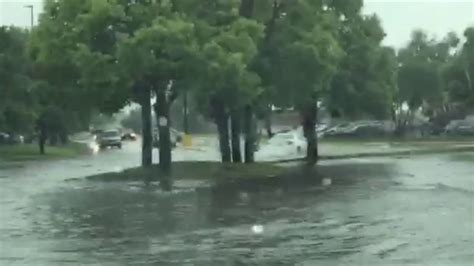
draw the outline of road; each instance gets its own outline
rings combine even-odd
[[[126,144],[122,150],[110,150],[71,160],[29,163],[23,167],[8,164],[0,168],[0,265],[403,265],[471,265],[474,260],[474,153],[420,156],[415,158],[358,159],[321,163],[318,176],[310,177],[314,182],[305,185],[289,184],[249,190],[241,188],[212,189],[189,183],[179,183],[177,190],[169,193],[145,187],[140,183],[98,183],[81,180],[69,181],[65,180],[101,172],[114,171],[138,165],[139,144]],[[204,159],[208,157],[218,159],[218,153],[211,148],[206,151],[177,149],[174,156],[179,159]],[[332,182],[318,182],[324,178]]]

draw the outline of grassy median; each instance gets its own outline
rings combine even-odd
[[[84,154],[88,151],[85,146],[81,144],[75,143],[71,143],[63,146],[46,146],[45,148],[46,154],[42,155],[39,152],[39,148],[37,144],[26,144],[4,145],[0,145],[0,159],[7,161],[23,161],[38,160],[53,159],[70,158]]]
[[[171,176],[173,180],[195,180],[212,181],[240,179],[268,178],[275,177],[284,173],[286,168],[268,163],[240,164],[225,164],[218,162],[174,162],[172,166],[172,172]],[[127,169],[123,171],[100,174],[87,177],[88,180],[103,181],[130,181],[159,180],[163,175],[157,164],[150,167],[140,167]]]

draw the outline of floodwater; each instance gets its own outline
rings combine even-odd
[[[65,181],[67,179],[107,171],[115,171],[138,164],[137,147],[126,147],[122,150],[112,150],[93,156],[59,162],[35,162],[23,167],[5,167],[0,170],[0,265],[406,265],[474,265],[474,153],[436,155],[396,158],[347,160],[322,163],[317,170],[279,183],[211,188],[194,183],[178,182],[174,192],[162,192],[154,187],[146,187],[140,183],[100,183],[82,180]]]

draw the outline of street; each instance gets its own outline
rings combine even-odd
[[[139,164],[140,142],[126,143],[122,150],[112,149],[71,160],[32,162],[24,166],[12,165],[0,168],[0,265],[267,265],[471,265],[474,260],[474,186],[473,171],[474,153],[434,155],[394,158],[341,160],[321,163],[319,173],[314,179],[330,179],[330,183],[273,187],[248,191],[238,188],[213,189],[193,183],[178,182],[176,191],[166,192],[136,182],[126,183],[99,183],[76,178],[107,171],[119,171]],[[211,149],[207,151],[178,148],[173,154],[177,160],[219,159],[218,152]]]

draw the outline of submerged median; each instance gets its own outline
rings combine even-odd
[[[292,166],[304,165],[304,158],[294,158],[288,159],[254,163],[255,164],[225,164],[218,162],[211,161],[205,162],[190,161],[174,162],[171,179],[176,181],[183,180],[195,180],[215,183],[251,180],[273,180],[291,176],[292,177],[302,174],[306,175],[308,167],[286,167],[280,163],[293,162]],[[356,144],[339,142],[330,144],[322,143],[321,147],[322,152],[321,161],[330,160],[361,158],[412,156],[431,154],[474,152],[474,143],[468,142],[432,142],[425,141],[421,142],[396,142],[391,143],[371,142],[360,143]],[[99,181],[150,181],[159,180],[164,176],[156,164],[150,167],[139,167],[127,169],[120,172],[115,172],[105,173],[87,177],[88,180]]]
[[[173,170],[170,177],[174,180],[192,180],[218,182],[223,180],[230,181],[240,179],[249,179],[270,178],[282,175],[287,171],[287,168],[270,163],[238,164],[225,164],[218,162],[201,162],[183,161],[173,163]],[[120,172],[111,172],[85,177],[89,180],[100,181],[145,181],[143,180],[154,181],[159,180],[164,176],[157,164],[149,167],[139,167],[127,169]]]

